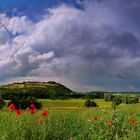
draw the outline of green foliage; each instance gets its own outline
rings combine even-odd
[[[58,83],[52,81],[50,82],[31,82],[15,83],[7,85],[0,86],[0,95],[1,95],[3,99],[8,99],[8,100],[13,98],[14,97],[20,97],[18,98],[25,96],[23,97],[33,96],[37,98],[66,98],[70,95],[71,91],[70,89]]]
[[[126,105],[125,109],[119,110],[115,113],[110,109],[102,109],[96,108],[92,109],[82,108],[81,110],[77,109],[77,111],[61,112],[55,111],[50,109],[48,113],[48,117],[41,116],[41,110],[38,111],[33,115],[26,111],[22,111],[21,115],[18,117],[14,111],[0,111],[0,128],[2,128],[0,132],[0,140],[139,140],[140,136],[140,119],[139,106],[135,104],[132,111],[131,106]],[[132,121],[133,123],[129,123]]]
[[[89,99],[103,99],[104,97],[104,92],[98,91],[92,91],[94,92],[89,92],[85,94],[84,98]]]
[[[105,102],[106,101],[112,101],[114,97],[115,96],[110,93],[108,93],[104,95]]]
[[[128,96],[124,98],[124,103],[128,104],[132,104],[139,103],[139,98],[137,97],[128,97]]]
[[[70,92],[72,93],[68,96],[71,98],[85,98],[86,95],[82,93],[74,92]]]
[[[0,96],[0,109],[2,109],[5,105],[6,104],[2,98]]]
[[[122,97],[120,96],[115,96],[113,100],[113,102],[117,105],[121,104],[122,102]]]
[[[97,103],[93,100],[88,99],[88,100],[85,101],[85,107],[97,107]]]
[[[122,103],[128,104],[132,104],[139,103],[139,96],[134,95],[132,96],[128,95],[130,96],[123,94],[125,95],[121,94],[123,95],[115,95],[109,94],[105,94],[104,98],[106,102],[107,101],[112,101],[113,103],[112,105],[114,109],[116,104],[116,106]]]
[[[9,101],[8,106],[10,106],[10,104],[14,104],[16,109],[26,109],[26,108],[31,106],[31,104],[34,104],[35,108],[40,109],[42,105],[41,102],[37,101],[34,97],[30,97],[26,98],[13,98],[13,99]]]
[[[116,109],[116,107],[122,103],[122,97],[120,96],[115,96],[113,99],[112,103],[112,107],[115,111]]]

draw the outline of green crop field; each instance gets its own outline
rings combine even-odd
[[[87,100],[83,99],[73,99],[63,100],[59,100],[43,99],[39,99],[39,102],[40,100],[43,104],[43,108],[47,108],[52,110],[52,109],[56,111],[59,110],[57,111],[63,110],[61,111],[65,110],[64,111],[68,110],[68,111],[72,110],[70,111],[75,110],[82,110],[86,109],[86,110],[88,109],[82,106],[84,106],[84,102]],[[103,100],[105,99],[95,99],[95,101],[97,104],[99,106],[94,109],[110,109],[111,107],[112,102],[111,101],[107,102]],[[140,105],[139,103],[137,104],[131,104],[125,105],[127,104],[121,104],[118,106],[118,110],[122,110],[123,109],[128,110],[126,109],[131,110],[132,108],[132,110],[136,109],[138,112],[140,109]]]
[[[43,104],[43,108],[47,108],[46,107],[51,110],[58,112],[64,112],[79,111],[86,110],[88,109],[84,107],[84,104],[86,100],[84,99],[73,99],[63,100],[59,100],[43,99],[38,100],[41,101]],[[102,99],[97,99],[95,100],[99,107],[97,108],[110,108],[111,106],[111,102],[106,102]]]
[[[106,102],[102,99],[95,100],[99,106],[90,108],[83,107],[85,100],[83,99],[56,100],[55,100],[41,99],[40,100],[43,104],[42,110],[38,110],[33,114],[29,111],[22,111],[20,115],[16,114],[16,111],[11,111],[6,107],[0,111],[0,140],[140,140],[140,104],[126,105],[122,104],[118,106],[115,112],[111,107],[111,102]],[[47,110],[48,114],[45,116],[41,115],[43,110]]]

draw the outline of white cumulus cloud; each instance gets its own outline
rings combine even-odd
[[[112,13],[112,9],[101,3],[86,3],[85,10],[81,10],[71,7],[63,5],[53,9],[49,9],[49,14],[47,13],[38,22],[34,22],[26,16],[17,17],[19,16],[8,17],[6,14],[0,14],[0,72],[1,70],[0,78],[3,80],[23,78],[24,80],[29,77],[41,79],[52,79],[69,83],[76,89],[80,88],[82,89],[86,88],[103,89],[109,89],[120,90],[124,87],[125,88],[133,86],[128,77],[134,77],[132,76],[140,77],[139,71],[140,67],[140,43],[138,37],[127,27],[123,29],[122,28],[123,19],[119,18],[116,12]]]

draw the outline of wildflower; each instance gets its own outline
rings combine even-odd
[[[109,126],[114,126],[114,124],[113,120],[110,120],[108,123]]]
[[[43,110],[41,114],[43,114],[41,115],[45,117],[48,116],[48,112],[45,110]]]
[[[36,113],[36,108],[35,108],[31,110],[31,113],[32,115]]]
[[[34,104],[31,104],[31,108],[34,109],[35,108]]]
[[[16,110],[16,115],[21,115],[22,110],[21,112],[21,110]]]
[[[9,107],[10,110],[15,110],[15,108],[14,104],[11,104]]]
[[[28,107],[27,106],[26,111],[30,111],[30,107]]]
[[[131,125],[135,124],[137,122],[133,119],[131,119],[130,122]]]

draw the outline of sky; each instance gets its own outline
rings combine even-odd
[[[114,91],[140,91],[140,17],[139,19],[140,11],[140,0],[72,0],[0,0],[0,84],[22,81],[54,81],[62,83],[75,91],[89,91],[93,90]]]

